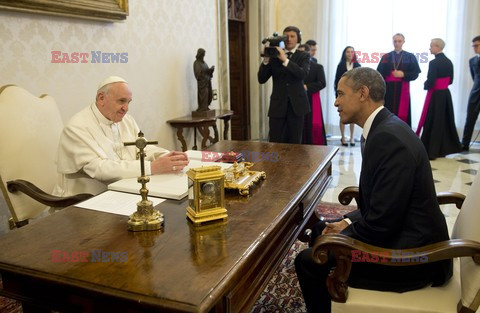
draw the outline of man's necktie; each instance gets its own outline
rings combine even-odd
[[[287,58],[290,59],[293,53],[291,52],[287,52],[286,55],[287,53]]]
[[[363,157],[365,145],[365,139],[363,135],[361,137],[360,143],[361,141],[361,151],[362,157]]]

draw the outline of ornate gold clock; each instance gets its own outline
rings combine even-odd
[[[226,220],[227,216],[227,212],[225,204],[224,179],[225,175],[222,171],[220,166],[207,166],[209,167],[192,168],[187,172],[189,188],[188,197],[187,217],[195,224],[199,224],[219,219]]]

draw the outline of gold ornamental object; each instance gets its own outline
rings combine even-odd
[[[217,220],[226,220],[227,216],[227,212],[225,204],[224,179],[225,175],[222,171],[220,166],[205,166],[207,167],[193,168],[187,171],[189,189],[188,190],[188,205],[186,215],[188,219],[192,221],[196,226],[206,222]]]
[[[143,149],[149,144],[157,144],[157,141],[148,141],[144,138],[144,134],[140,131],[136,142],[124,143],[124,146],[128,146],[135,145],[140,150],[139,155],[141,170],[141,176],[137,180],[142,186],[140,190],[140,194],[143,200],[137,203],[137,211],[131,215],[128,224],[128,230],[133,231],[147,231],[158,230],[163,227],[164,219],[163,214],[153,208],[153,203],[147,199],[148,191],[146,185],[150,180],[149,176],[145,176],[145,172],[144,159],[146,155]]]
[[[225,172],[225,188],[230,189],[235,189],[239,191],[240,195],[244,196],[249,195],[250,187],[259,181],[266,179],[266,173],[263,171],[253,171],[249,169],[254,165],[250,162],[243,162],[239,163],[235,162],[230,168],[224,170]]]

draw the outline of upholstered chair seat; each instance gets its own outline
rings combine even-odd
[[[64,207],[90,197],[92,195],[82,195],[78,197],[62,198],[51,196],[57,177],[55,158],[60,135],[63,128],[63,122],[54,99],[46,95],[36,97],[24,89],[13,85],[7,85],[0,88],[0,188],[15,223],[18,227],[28,223],[28,219],[35,218],[45,210],[47,206],[56,207]]]

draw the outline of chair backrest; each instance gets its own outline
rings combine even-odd
[[[23,221],[37,216],[45,209],[44,205],[19,192],[14,194],[7,191],[6,183],[11,180],[21,179],[29,181],[48,193],[52,192],[56,182],[57,174],[55,161],[59,139],[63,126],[63,122],[56,104],[52,97],[45,95],[37,97],[22,88],[12,85],[7,85],[0,88],[0,188],[15,222]]]
[[[466,197],[455,223],[452,235],[452,239],[468,239],[480,242],[480,229],[479,225],[480,217],[480,175],[477,175]],[[462,293],[462,302],[463,306],[471,309],[475,312],[478,308],[480,304],[480,265],[475,264],[471,257],[460,258],[460,266]]]

